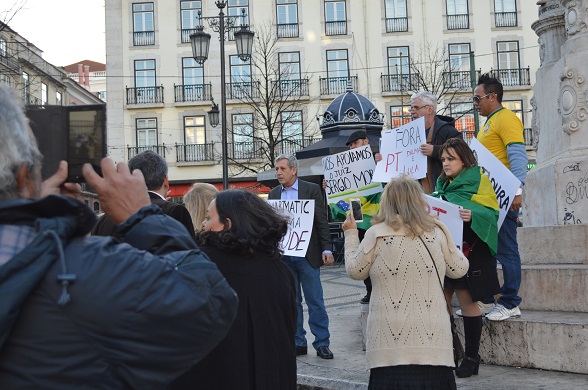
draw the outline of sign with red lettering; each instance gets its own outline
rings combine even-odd
[[[415,179],[420,179],[426,177],[427,167],[427,157],[421,153],[420,146],[426,142],[424,116],[397,128],[382,132],[380,151],[382,159],[376,166],[372,181],[387,182],[392,178],[401,175],[408,175]]]
[[[456,246],[461,250],[463,241],[463,221],[459,213],[459,211],[462,207],[441,199],[435,198],[428,195],[424,195],[427,206],[428,213],[446,225],[451,235]]]
[[[311,236],[314,219],[315,200],[267,200],[268,204],[274,208],[279,213],[288,218],[288,231],[280,243],[280,247],[283,251],[285,255],[300,257],[305,257],[307,251]]]

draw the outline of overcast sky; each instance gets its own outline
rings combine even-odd
[[[105,63],[105,43],[104,0],[0,0],[0,11],[5,11],[15,4],[24,6],[12,19],[9,23],[10,27],[43,51],[43,58],[52,64],[58,66],[64,66],[83,60],[90,60]]]

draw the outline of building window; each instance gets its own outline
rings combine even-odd
[[[325,33],[327,36],[336,35],[347,35],[346,7],[345,1],[335,0],[325,0]]]
[[[249,12],[248,10],[249,0],[229,0],[227,10],[227,16],[239,17],[234,19],[235,20],[234,27],[230,29],[228,38],[232,41],[234,38],[234,32],[240,29],[242,24],[249,25]]]
[[[249,97],[253,97],[253,88],[251,78],[251,68],[250,59],[246,61],[241,60],[238,56],[234,55],[229,57],[230,67],[230,75],[231,81],[228,87],[228,97],[231,99],[241,99]]]
[[[468,138],[469,140],[473,135],[474,130],[475,132],[475,123],[474,116],[473,112],[474,108],[472,103],[453,103],[449,105],[449,107],[451,116],[455,118],[455,122],[454,125],[456,129],[464,133],[464,139]]]
[[[153,3],[135,3],[133,6],[133,30],[134,34],[133,41],[134,46],[155,45],[155,40]]]
[[[56,101],[56,105],[62,105],[62,93],[58,91],[56,91],[56,96],[55,94]]]
[[[408,31],[408,26],[407,9],[406,0],[385,0],[386,26],[386,33],[395,32],[403,32]]]
[[[468,0],[447,0],[447,30],[464,29],[469,29],[469,19],[468,4]]]
[[[508,86],[526,84],[522,82],[526,78],[526,69],[520,69],[520,63],[519,46],[517,41],[504,41],[502,42],[497,42],[498,77],[503,85]]]
[[[181,43],[190,43],[190,34],[196,32],[196,28],[199,24],[198,12],[202,10],[202,1],[180,1],[181,15]]]
[[[410,105],[406,106],[390,106],[390,115],[391,119],[390,128],[396,128],[401,126],[412,121],[411,113],[411,109]]]
[[[277,11],[276,9],[277,19],[277,38],[294,38],[299,36],[299,29],[297,9],[297,0],[277,0],[276,3]]]
[[[105,91],[99,91],[98,94],[98,96],[101,100],[106,101],[107,92]]]
[[[495,27],[517,27],[517,17],[516,0],[495,0]]]
[[[389,47],[387,50],[387,56],[388,76],[385,85],[389,88],[383,92],[411,90],[414,89],[411,80],[410,60],[409,53],[409,47],[405,46],[400,47]]]
[[[230,152],[233,159],[242,159],[251,158],[254,152],[253,125],[253,114],[234,114],[232,117],[233,146]]]
[[[45,83],[41,83],[41,105],[47,105],[48,103],[48,88],[46,84]]]
[[[31,97],[30,94],[30,86],[29,75],[28,73],[23,71],[22,73],[23,89],[23,96],[25,103],[26,104],[30,104]]]
[[[205,116],[188,116],[184,118],[184,130],[185,144],[203,144],[206,142],[205,123]]]
[[[349,72],[348,55],[347,50],[330,50],[326,52],[327,62],[327,79],[320,79],[320,87],[322,95],[333,94],[340,94],[346,91],[350,81],[354,83],[356,80],[349,77]],[[352,84],[352,88],[354,91],[356,86]]]
[[[300,80],[301,76],[300,61],[300,56],[299,52],[284,52],[278,54],[279,70],[279,78],[282,80]]]
[[[182,58],[182,80],[184,86],[192,86],[205,84],[204,83],[203,66],[199,64],[192,58]]]
[[[2,57],[6,57],[7,55],[7,43],[5,39],[0,38],[0,56]]]
[[[470,45],[466,43],[462,44],[451,44],[448,46],[449,58],[449,71],[444,73],[444,83],[447,88],[451,88],[458,89],[471,87],[470,68]]]
[[[144,119],[136,119],[136,129],[137,145],[138,147],[151,146],[157,146],[157,118],[146,118]]]
[[[281,113],[282,137],[281,149],[278,153],[287,154],[293,154],[299,150],[304,146],[303,141],[303,130],[302,111],[285,111]]]

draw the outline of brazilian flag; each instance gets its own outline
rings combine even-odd
[[[349,201],[352,198],[359,198],[362,204],[363,222],[357,223],[358,228],[367,230],[371,225],[371,221],[374,215],[378,213],[382,190],[382,183],[374,183],[367,186],[354,190],[339,193],[328,198],[329,206],[333,220],[338,221],[344,221],[350,208]]]
[[[479,166],[472,167],[463,169],[454,179],[448,182],[438,179],[436,185],[436,191],[429,195],[438,198],[442,197],[449,202],[461,206],[465,209],[472,210],[471,228],[476,233],[478,237],[488,245],[493,256],[497,253],[498,233],[497,223],[499,215],[499,208],[495,193],[491,183],[487,176],[484,174]]]

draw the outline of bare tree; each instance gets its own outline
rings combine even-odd
[[[270,21],[255,28],[255,39],[251,61],[253,77],[232,77],[227,93],[230,98],[242,104],[241,110],[243,114],[252,114],[254,123],[242,125],[233,123],[233,153],[229,152],[229,159],[231,163],[231,174],[236,175],[245,172],[256,174],[274,167],[274,160],[280,153],[293,153],[309,144],[319,133],[315,126],[311,126],[313,121],[304,118],[314,118],[315,114],[306,112],[310,102],[308,88],[310,79],[300,70],[300,61],[296,53],[280,52],[278,38]],[[235,142],[236,139],[248,141]]]
[[[3,31],[10,23],[14,17],[26,4],[28,0],[19,0],[12,4],[8,9],[4,10],[0,10],[0,31]]]

